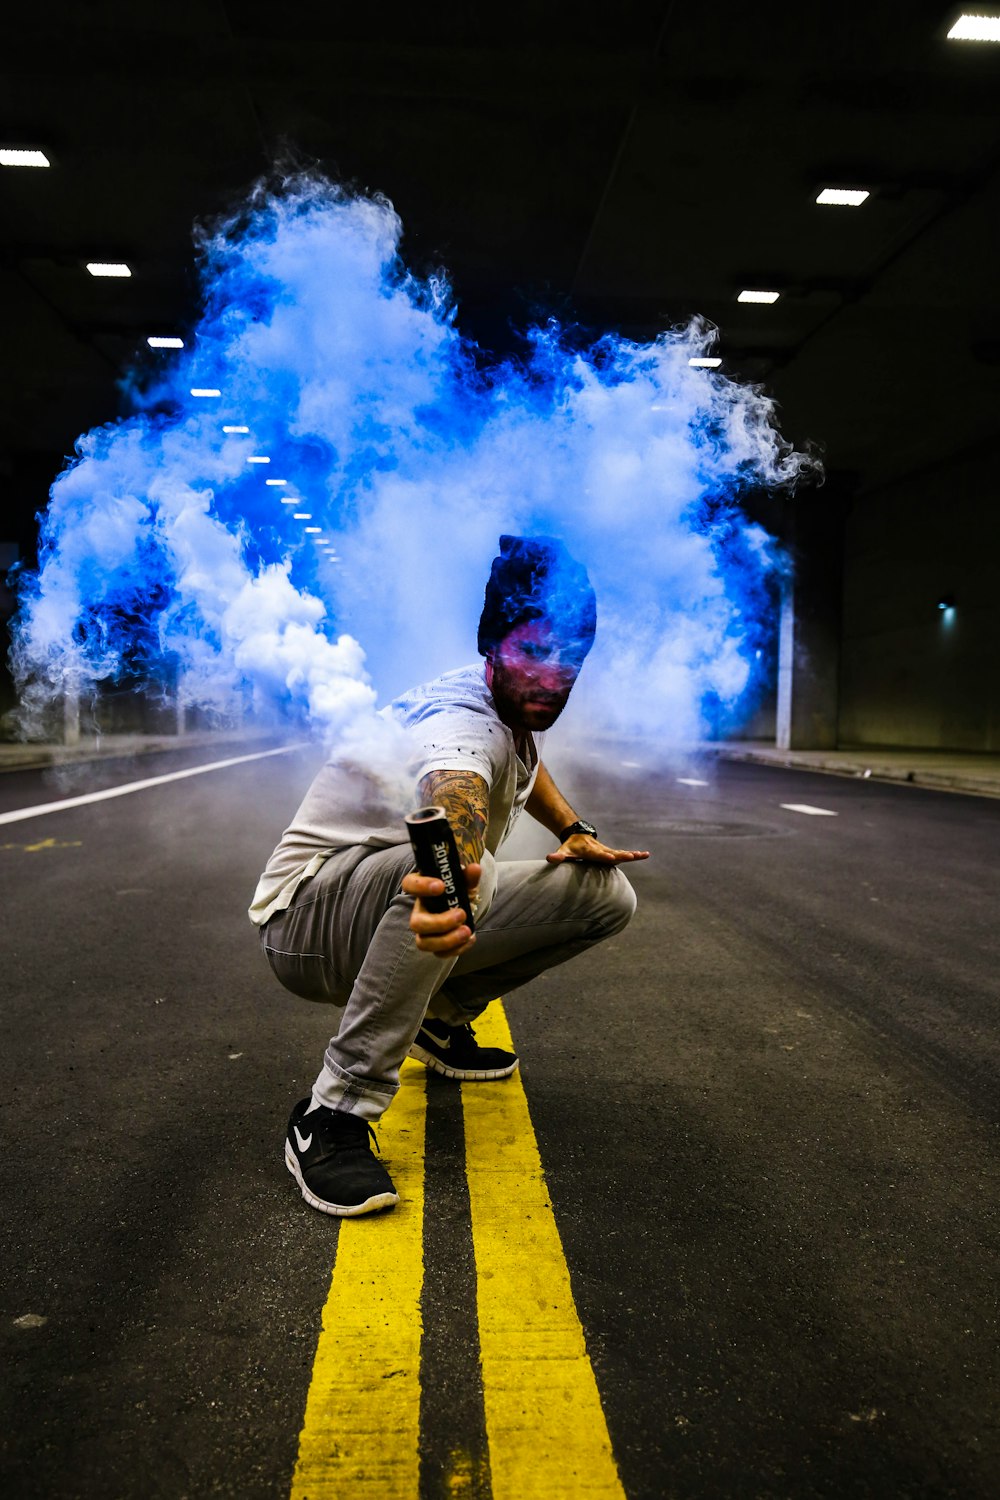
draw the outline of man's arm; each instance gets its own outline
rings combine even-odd
[[[463,770],[434,770],[425,775],[418,784],[417,791],[423,805],[439,805],[443,808],[453,830],[462,865],[479,863],[485,847],[485,837],[488,820],[489,789],[485,779],[476,773]]]
[[[473,772],[454,770],[437,770],[429,773],[419,781],[417,791],[423,805],[437,805],[443,808],[453,831],[461,862],[465,870],[471,905],[475,907],[488,819],[489,789],[485,779]],[[459,907],[440,913],[427,912],[420,898],[444,893],[444,883],[437,878],[422,876],[414,872],[403,878],[402,891],[416,898],[409,923],[418,948],[443,958],[455,957],[476,941],[466,924],[467,916]]]
[[[578,815],[559,791],[544,764],[540,763],[532,790],[525,804],[526,811],[557,837],[578,819]],[[650,851],[617,849],[607,846],[595,837],[579,833],[573,835],[556,850],[546,856],[548,862],[553,863],[569,860],[607,864],[614,864],[648,858]]]
[[[526,811],[551,832],[557,836],[566,828],[578,820],[578,815],[558,790],[544,763],[540,763],[532,790],[525,804]]]

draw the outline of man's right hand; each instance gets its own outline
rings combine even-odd
[[[444,894],[444,881],[413,872],[404,877],[401,888],[403,892],[416,898],[409,921],[410,928],[414,933],[417,948],[442,958],[456,958],[476,941],[467,924],[467,914],[459,907],[436,913],[427,910],[419,898]],[[481,874],[481,864],[473,863],[463,867],[470,896],[474,901]]]

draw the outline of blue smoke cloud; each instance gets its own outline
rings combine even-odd
[[[732,704],[744,693],[765,626],[768,579],[780,560],[771,538],[739,514],[738,499],[748,486],[790,487],[816,467],[778,435],[771,403],[760,390],[688,364],[711,347],[715,331],[699,320],[644,345],[609,335],[581,350],[553,323],[530,331],[527,356],[488,367],[458,331],[447,283],[410,275],[399,256],[400,222],[387,200],[354,195],[315,176],[299,176],[274,193],[259,187],[240,213],[201,240],[204,310],[193,337],[153,386],[133,393],[133,415],[80,437],[74,459],[55,481],[41,527],[38,571],[23,580],[11,655],[28,732],[55,696],[135,675],[234,721],[294,720],[331,739],[362,735],[378,701],[473,657],[483,592],[500,533],[557,535],[589,571],[599,602],[598,637],[576,694],[592,724],[650,732],[675,745],[698,738],[705,699]]]

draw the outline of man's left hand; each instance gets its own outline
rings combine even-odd
[[[649,857],[649,850],[628,850],[609,847],[593,836],[579,833],[573,835],[562,844],[558,850],[549,853],[546,857],[548,863],[557,863],[569,861],[578,862],[589,862],[606,865],[645,859]]]

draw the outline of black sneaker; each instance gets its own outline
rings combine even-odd
[[[435,1072],[451,1079],[474,1081],[487,1081],[510,1076],[519,1065],[516,1055],[498,1048],[481,1047],[476,1042],[472,1024],[452,1026],[440,1020],[425,1018],[409,1051],[409,1056],[422,1062]]]
[[[372,1154],[369,1139],[375,1140],[375,1132],[367,1121],[358,1116],[324,1107],[310,1110],[311,1098],[298,1103],[291,1114],[285,1146],[285,1161],[307,1202],[319,1211],[338,1216],[354,1216],[394,1206],[399,1198],[388,1173]]]

